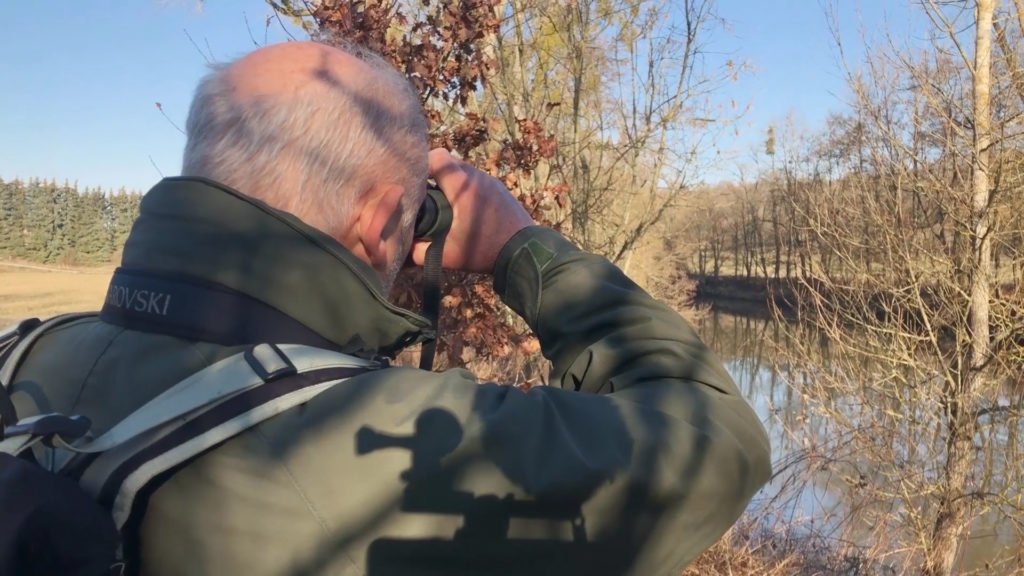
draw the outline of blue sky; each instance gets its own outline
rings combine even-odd
[[[284,41],[289,37],[275,19],[267,31],[264,24],[271,11],[263,0],[207,0],[201,11],[196,0],[35,0],[4,3],[0,54],[0,178],[51,177],[90,186],[147,190],[163,175],[177,175],[184,138],[175,125],[183,127],[193,86],[206,71],[207,58],[226,61],[254,48],[252,35],[258,43]],[[723,90],[720,98],[750,105],[750,112],[720,144],[726,153],[745,159],[762,139],[767,124],[783,122],[791,112],[800,125],[814,128],[832,110],[842,109],[844,83],[826,21],[825,0],[718,0],[719,12],[730,27],[715,34],[711,47],[752,66],[754,71]],[[903,36],[921,18],[908,0],[835,0],[841,7],[839,14],[841,34],[851,47],[859,45],[861,29],[872,35],[887,27]],[[716,180],[736,174],[733,162],[724,162],[707,178]],[[156,108],[159,101],[167,118]]]

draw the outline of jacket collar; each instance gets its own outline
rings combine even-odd
[[[165,177],[142,198],[140,212],[124,247],[122,269],[177,274],[225,286],[276,308],[348,353],[393,355],[401,349],[434,336],[427,319],[387,301],[376,272],[332,238],[291,215],[216,182],[198,177]]]

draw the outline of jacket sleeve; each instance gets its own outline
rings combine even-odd
[[[720,362],[679,314],[651,297],[608,260],[577,248],[554,230],[537,226],[520,231],[503,249],[495,270],[495,289],[506,304],[524,318],[539,339],[544,354],[552,363],[551,386],[535,387],[525,394],[505,387],[492,387],[476,401],[483,423],[483,446],[511,479],[539,498],[580,499],[592,540],[602,542],[609,551],[607,562],[621,562],[615,573],[646,574],[676,574],[732,526],[771,474],[770,449],[765,429]]]

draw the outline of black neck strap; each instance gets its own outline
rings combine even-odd
[[[443,280],[442,268],[444,245],[453,220],[452,208],[443,192],[437,186],[429,185],[424,205],[427,208],[425,222],[417,222],[417,237],[430,239],[425,258],[423,276],[423,316],[429,320],[434,330],[434,338],[423,343],[421,350],[420,369],[431,371],[440,332],[439,322],[441,295]]]
[[[259,300],[221,285],[204,280],[166,273],[118,268],[113,275],[100,316],[103,321],[133,330],[158,333],[228,346],[243,346],[264,342],[301,344],[340,351],[339,346],[283,312]],[[356,355],[360,351],[349,351]]]

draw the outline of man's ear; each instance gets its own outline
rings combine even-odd
[[[398,247],[399,231],[403,214],[402,198],[405,194],[403,187],[396,184],[376,185],[367,191],[358,222],[359,234],[359,241],[370,261],[371,266],[380,271],[386,270],[394,256],[387,251]]]

